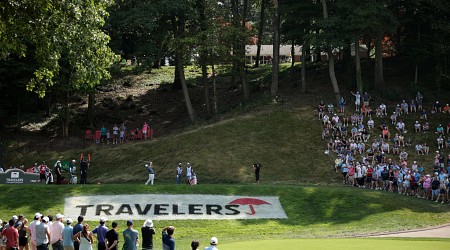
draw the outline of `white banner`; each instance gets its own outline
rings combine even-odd
[[[126,220],[130,219],[143,220],[150,218],[156,220],[161,220],[214,219],[218,220],[229,219],[259,219],[263,218],[282,219],[287,217],[279,201],[279,198],[274,196],[260,196],[256,197],[244,196],[200,195],[185,195],[143,194],[141,195],[109,195],[70,197],[65,199],[65,206],[64,213],[67,219],[69,217],[76,220],[79,215],[83,215],[86,220],[97,220],[101,217],[105,217],[110,220]]]

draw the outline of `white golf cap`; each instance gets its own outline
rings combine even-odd
[[[105,217],[101,217],[100,219],[100,223],[102,223],[106,222],[106,218]]]
[[[71,224],[73,221],[71,218],[67,218],[66,222],[67,224]]]
[[[58,219],[64,218],[64,215],[63,215],[59,213],[57,215],[56,213],[56,217],[55,215],[56,219]]]
[[[218,243],[218,239],[216,237],[212,237],[210,241],[210,244],[215,245],[219,244]]]
[[[42,220],[45,222],[48,222],[49,221],[49,217],[45,216],[45,218],[44,216]]]

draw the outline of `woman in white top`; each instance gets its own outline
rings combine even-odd
[[[91,232],[89,230],[89,226],[88,224],[84,224],[83,228],[84,229],[73,236],[73,240],[79,242],[79,250],[92,250],[93,236]]]

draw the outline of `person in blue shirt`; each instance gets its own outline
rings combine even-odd
[[[73,233],[73,227],[71,226],[72,222],[72,219],[70,218],[69,217],[66,221],[66,225],[63,229],[62,233],[63,243],[63,247],[66,249],[74,249]]]
[[[104,250],[107,248],[105,240],[106,233],[108,232],[108,228],[105,226],[106,218],[102,217],[100,219],[100,225],[95,228],[92,232],[93,234],[97,234],[98,242],[98,250]]]
[[[163,228],[162,233],[162,242],[163,250],[175,250],[175,238],[174,240],[173,235],[175,228],[176,227],[171,226],[167,226]]]

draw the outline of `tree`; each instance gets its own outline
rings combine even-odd
[[[278,93],[278,84],[279,66],[279,62],[280,40],[280,21],[279,4],[279,0],[273,0],[274,9],[273,24],[273,52],[272,71],[271,97],[276,97]]]
[[[104,24],[104,20],[107,15],[106,8],[111,4],[111,0],[100,0],[96,1],[80,0],[54,1],[50,0],[22,1],[9,0],[0,2],[0,55],[12,53],[22,57],[30,56],[35,58],[37,67],[33,77],[27,85],[27,89],[36,92],[43,98],[47,89],[55,84],[62,84],[55,82],[55,78],[59,75],[61,67],[60,62],[64,54],[67,58],[70,75],[69,84],[75,89],[82,89],[91,87],[110,77],[108,69],[114,60],[114,55],[108,46],[109,38],[101,29]]]
[[[328,44],[326,44],[328,59],[329,73],[336,100],[336,103],[339,104],[340,100],[340,92],[338,83],[336,78],[334,60],[334,53],[333,55],[331,44],[333,44],[330,39],[326,39],[328,40]],[[323,11],[324,27],[327,28],[324,32],[331,33],[331,30],[329,29],[330,25],[329,19],[328,14],[328,9],[326,0],[321,0],[322,7]],[[333,34],[327,34],[327,36],[331,35]],[[334,21],[332,19],[331,23]]]

